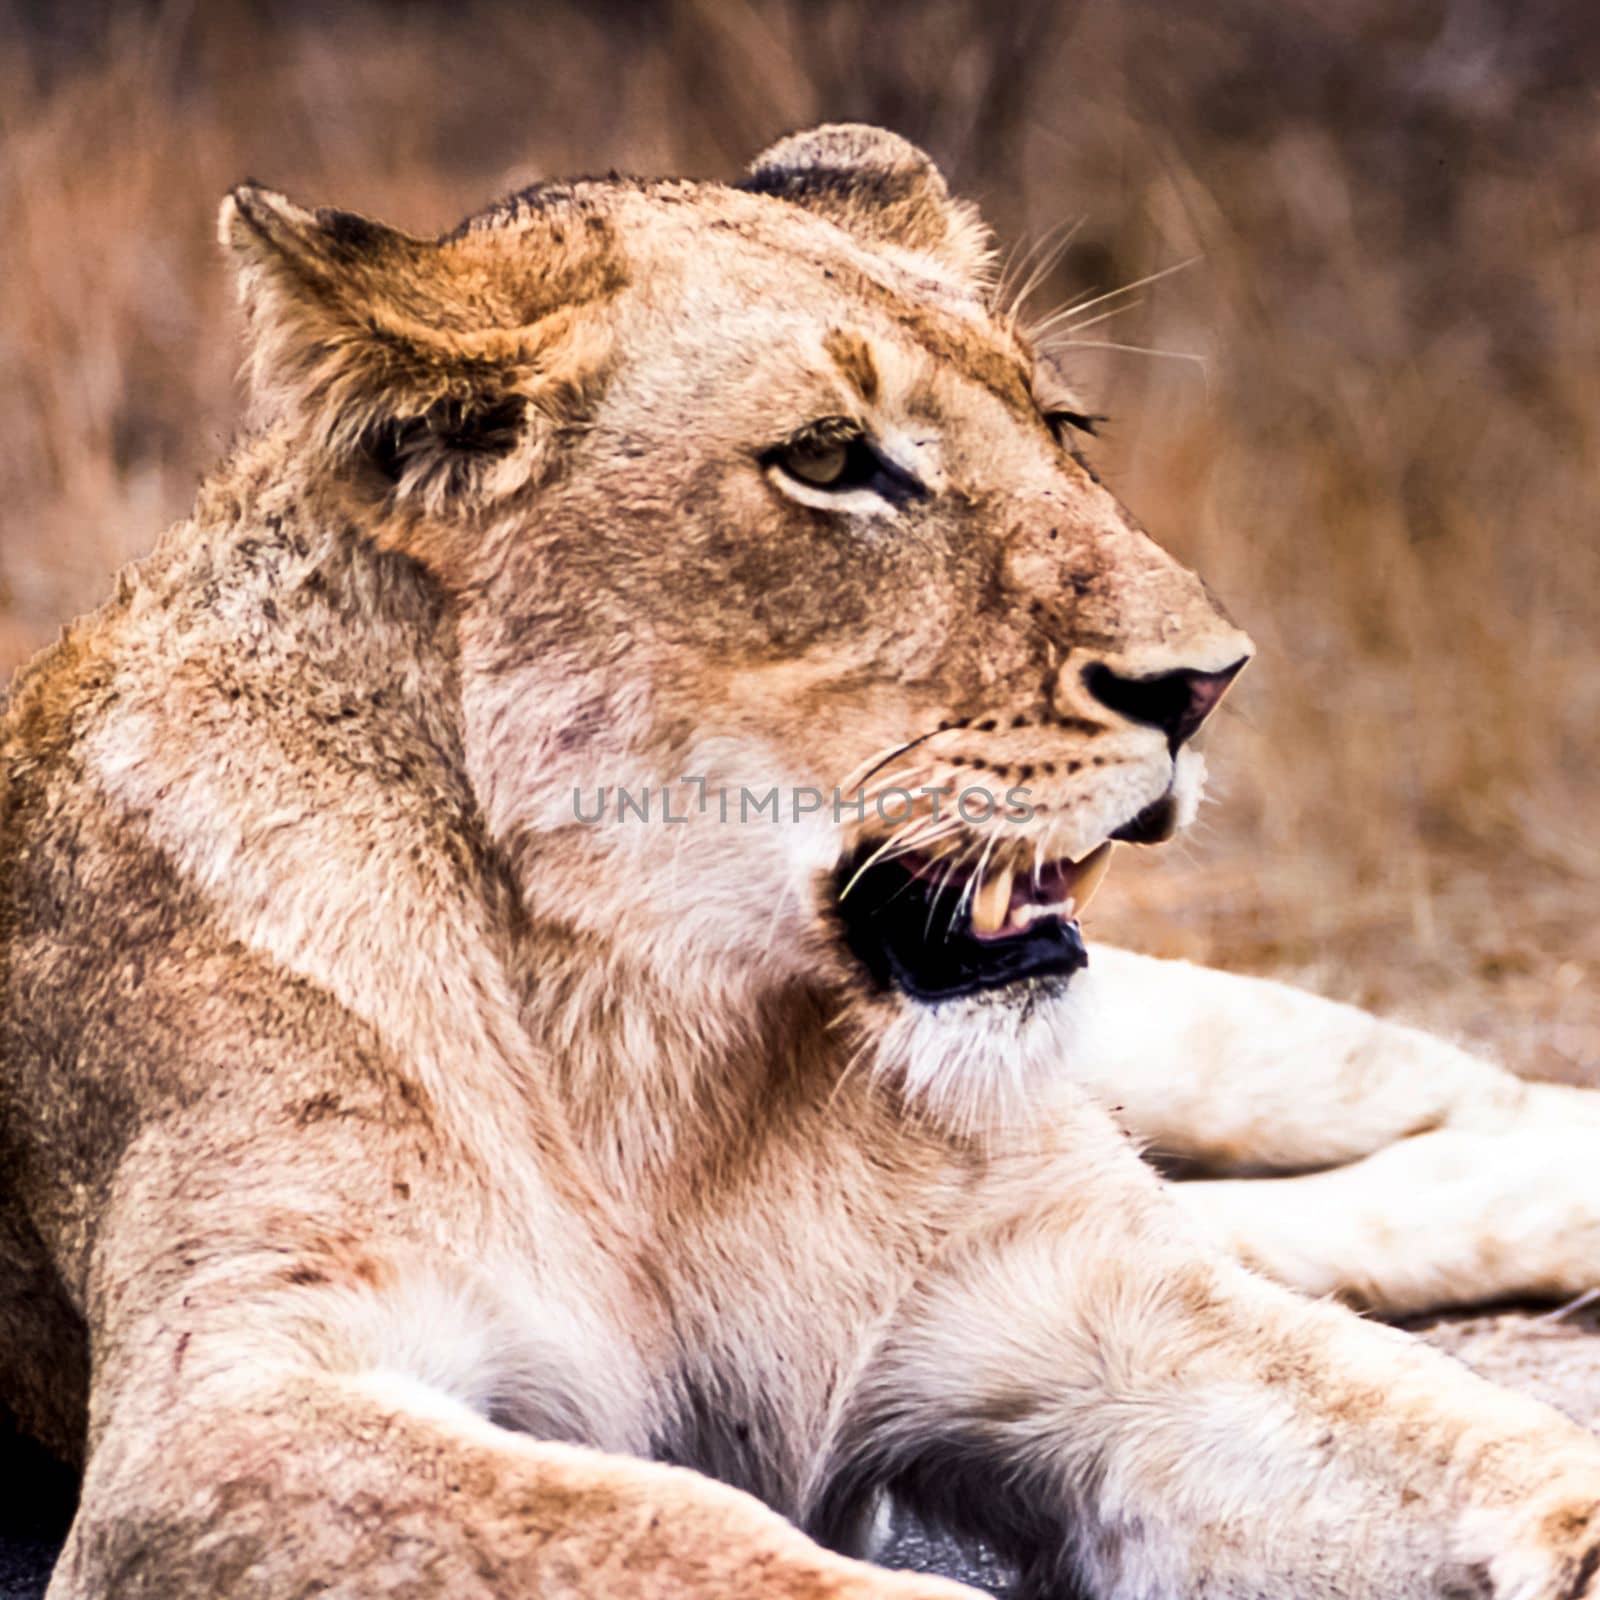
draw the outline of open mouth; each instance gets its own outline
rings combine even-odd
[[[1089,961],[1077,920],[1104,878],[1113,847],[1109,840],[1078,861],[1056,860],[1025,868],[994,860],[981,868],[911,851],[880,860],[868,845],[842,866],[836,880],[836,902],[849,948],[881,987],[897,987],[918,1000],[933,1002],[1006,987],[1028,979],[1066,981]]]

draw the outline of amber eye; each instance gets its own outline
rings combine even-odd
[[[925,496],[927,491],[918,479],[888,459],[859,425],[846,418],[829,418],[813,424],[764,454],[761,464],[796,487],[832,496],[860,490],[869,491],[895,507]]]
[[[916,477],[890,460],[861,427],[849,418],[822,418],[761,455],[760,462],[777,480],[786,481],[795,489],[821,492],[824,496],[845,495],[852,491],[868,491],[895,507],[926,496],[927,490]]]
[[[811,438],[798,440],[783,447],[775,454],[776,463],[788,474],[799,481],[820,488],[841,487],[851,465],[851,441],[841,439]]]

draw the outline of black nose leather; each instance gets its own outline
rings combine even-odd
[[[1225,669],[1211,673],[1182,669],[1143,678],[1124,677],[1099,662],[1084,669],[1083,683],[1100,703],[1130,720],[1162,729],[1174,751],[1200,728],[1246,661],[1242,658]]]

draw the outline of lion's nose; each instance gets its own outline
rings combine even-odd
[[[1242,657],[1229,666],[1213,673],[1182,669],[1145,677],[1123,676],[1102,663],[1090,664],[1083,672],[1084,685],[1100,703],[1131,720],[1159,728],[1166,734],[1170,748],[1175,751],[1200,728],[1249,657]]]

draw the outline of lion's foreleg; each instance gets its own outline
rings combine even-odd
[[[261,1136],[247,1165],[196,1116],[185,1147],[171,1137],[123,1162],[113,1203],[101,1217],[86,1291],[93,1353],[88,1460],[80,1505],[50,1600],[283,1600],[315,1594],[467,1600],[734,1600],[765,1593],[797,1600],[951,1600],[964,1591],[932,1579],[902,1579],[821,1551],[753,1497],[689,1471],[641,1460],[662,1413],[650,1359],[650,1306],[618,1289],[612,1257],[589,1238],[579,1213],[550,1210],[539,1234],[484,1223],[467,1233],[474,1198],[467,1183],[396,1166],[406,1147],[374,1119],[341,1118],[314,1144],[299,1131]],[[385,1210],[394,1172],[415,1183],[406,1206]]]
[[[273,1375],[241,1373],[237,1385],[192,1398],[166,1415],[113,1420],[90,1463],[81,1507],[49,1594],[51,1599],[282,1600],[301,1595],[495,1597],[573,1597],[577,1600],[745,1600],[756,1594],[803,1600],[955,1600],[966,1591],[933,1579],[901,1578],[825,1553],[753,1498],[687,1471],[511,1434],[415,1382],[380,1374],[334,1376],[306,1371]]]
[[[1192,1595],[1310,1600],[1315,1596],[1482,1597],[1574,1600],[1600,1591],[1600,1443],[1552,1411],[1489,1385],[1409,1336],[1362,1320],[1339,1306],[1303,1300],[1203,1247],[1156,1179],[1107,1128],[1097,1139],[1081,1119],[1066,1128],[1070,1149],[1028,1186],[1030,1211],[983,1219],[916,1292],[864,1391],[838,1493],[842,1501],[876,1481],[946,1522],[991,1537],[1021,1563],[1036,1594],[1086,1592],[1103,1600]]]
[[[1600,1131],[1600,1094],[1529,1084],[1446,1041],[1279,983],[1106,949],[1095,949],[1078,998],[1079,1025],[1068,1038],[1067,1070],[1157,1153],[1192,1160],[1217,1175],[1309,1169],[1353,1161],[1411,1135],[1443,1128],[1495,1131],[1578,1122]]]
[[[1173,1187],[1177,1203],[1226,1250],[1291,1287],[1316,1295],[1333,1294],[1370,1310],[1394,1315],[1515,1296],[1566,1299],[1600,1285],[1600,1138],[1595,1130],[1514,1125],[1504,1133],[1446,1130],[1410,1138],[1344,1168],[1293,1178],[1185,1183]]]
[[[1224,1173],[1332,1167],[1309,1175],[1182,1183],[1175,1197],[1205,1232],[1237,1257],[1308,1294],[1335,1294],[1372,1310],[1397,1314],[1512,1295],[1573,1296],[1600,1282],[1600,1093],[1524,1081],[1444,1040],[1281,985],[1117,952],[1104,952],[1074,1072],[1154,1149]]]

